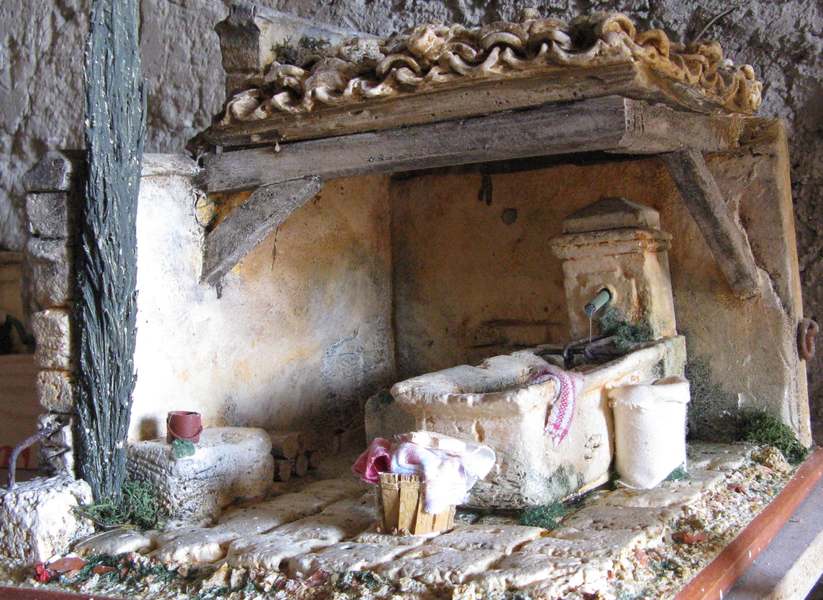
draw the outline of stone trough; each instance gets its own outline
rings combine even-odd
[[[614,444],[613,422],[606,392],[612,387],[645,382],[668,375],[682,375],[685,363],[685,339],[678,336],[655,342],[601,365],[583,365],[575,368],[584,378],[582,391],[577,399],[569,433],[556,448],[544,430],[546,416],[556,398],[555,380],[530,385],[526,382],[535,371],[549,364],[549,346],[543,346],[490,358],[475,366],[463,365],[415,377],[396,384],[391,390],[393,404],[372,400],[367,406],[368,437],[402,432],[391,430],[392,426],[405,427],[413,419],[415,429],[432,431],[489,445],[497,452],[497,461],[491,473],[472,490],[468,505],[486,508],[516,508],[549,503],[600,485],[608,479]]]

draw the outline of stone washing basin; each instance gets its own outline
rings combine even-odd
[[[613,423],[606,393],[610,387],[644,382],[668,375],[683,374],[685,359],[685,340],[680,336],[647,344],[619,358],[600,365],[585,365],[574,368],[584,376],[583,390],[577,400],[569,434],[556,448],[542,429],[556,393],[554,380],[530,385],[526,382],[534,371],[547,364],[544,346],[489,358],[476,366],[463,365],[415,377],[395,384],[389,397],[371,399],[366,408],[367,436],[386,436],[412,429],[433,431],[489,445],[497,453],[497,462],[489,475],[472,490],[467,505],[480,508],[516,508],[551,503],[607,482],[613,454]]]

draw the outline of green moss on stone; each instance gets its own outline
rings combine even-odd
[[[179,439],[174,439],[171,444],[172,448],[172,452],[176,460],[179,459],[191,456],[195,454],[196,450],[195,446],[191,441]]]
[[[123,486],[121,499],[118,503],[108,500],[81,506],[76,509],[82,515],[90,519],[98,526],[105,529],[129,525],[137,526],[142,529],[152,529],[157,527],[165,516],[160,507],[155,489],[149,482],[136,480],[127,480]]]
[[[690,477],[686,469],[685,465],[681,465],[675,469],[666,477],[666,481],[676,481],[689,479]]]
[[[747,442],[755,443],[759,445],[769,445],[778,448],[790,464],[798,464],[804,460],[807,455],[808,451],[799,441],[791,428],[773,416],[763,411],[747,411],[741,414],[740,425],[740,439]]]
[[[644,318],[636,323],[632,323],[627,320],[620,310],[612,306],[607,308],[598,320],[600,325],[601,334],[615,337],[615,346],[619,352],[628,352],[638,344],[653,340],[653,333],[648,320]]]
[[[556,529],[562,519],[570,510],[561,502],[556,502],[551,504],[535,506],[523,510],[520,517],[520,524],[526,526],[534,526],[549,530]]]

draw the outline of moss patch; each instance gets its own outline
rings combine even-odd
[[[299,66],[306,66],[317,59],[322,56],[329,46],[329,42],[322,39],[302,36],[295,45],[289,41],[283,41],[272,46],[272,50],[277,61],[282,64],[287,64]]]
[[[561,502],[555,502],[555,503],[527,508],[521,513],[520,520],[520,524],[526,526],[534,526],[549,530],[556,529],[562,519],[570,510]]]
[[[602,335],[612,336],[616,338],[614,342],[617,350],[621,352],[628,352],[638,344],[647,342],[653,339],[651,326],[645,318],[633,324],[627,320],[620,310],[613,306],[607,308],[598,319]]]
[[[779,449],[788,462],[795,465],[803,461],[808,454],[808,450],[800,443],[792,429],[776,418],[763,411],[747,411],[742,414],[740,422],[740,439],[747,442],[773,446]]]
[[[154,488],[151,484],[145,481],[127,480],[124,484],[119,502],[108,500],[81,506],[76,509],[82,515],[90,519],[99,527],[106,529],[127,525],[133,525],[143,529],[152,529],[157,527],[165,516],[159,506]]]
[[[172,452],[176,460],[194,455],[196,451],[195,445],[191,441],[179,439],[174,439],[171,444],[172,448]]]
[[[690,477],[686,469],[685,465],[681,465],[675,469],[666,477],[666,481],[673,481],[686,480],[690,478]]]

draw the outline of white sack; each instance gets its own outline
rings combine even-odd
[[[686,463],[686,410],[690,398],[689,383],[682,377],[675,376],[659,380],[652,384],[627,385],[610,390],[609,395],[614,413],[616,464],[621,483],[629,487],[647,489],[657,486],[676,468]]]

